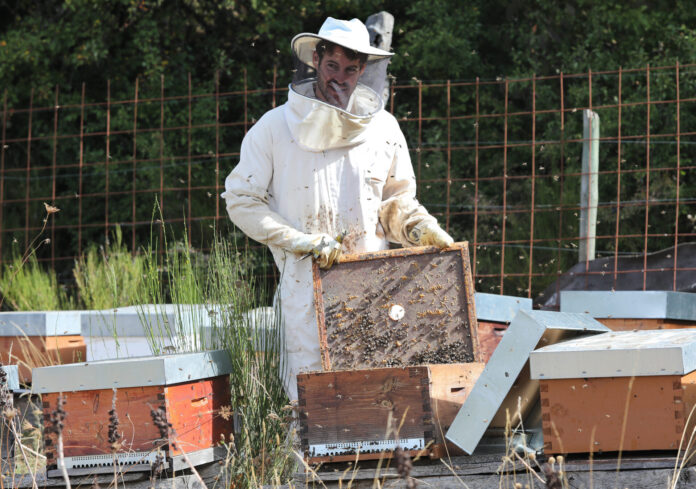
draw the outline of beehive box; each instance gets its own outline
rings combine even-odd
[[[65,465],[76,475],[81,472],[113,471],[113,454],[108,440],[109,418],[114,392],[116,396],[116,408],[120,421],[119,430],[122,434],[121,445],[115,456],[119,466],[127,466],[127,470],[149,470],[156,456],[158,447],[163,451],[170,466],[176,470],[185,466],[182,450],[196,463],[210,462],[216,458],[216,447],[221,438],[232,432],[232,419],[229,415],[231,362],[226,351],[216,351],[112,360],[39,368],[34,370],[33,392],[42,394],[45,427],[51,427],[50,416],[55,409],[61,392],[65,399],[64,409],[67,414],[63,434]],[[152,423],[151,408],[164,407],[167,419],[176,434],[162,440],[158,428]],[[56,435],[45,428],[44,435],[48,468],[56,467]]]
[[[331,370],[419,365],[433,363],[465,363],[479,360],[476,330],[476,315],[467,242],[463,242],[445,250],[432,247],[418,247],[342,256],[338,264],[327,270],[322,270],[314,263],[314,290],[323,370]]]
[[[511,323],[446,434],[446,438],[467,453],[472,454],[484,436],[504,434],[509,416],[513,427],[522,419],[526,428],[532,428],[530,421],[537,418],[539,395],[539,381],[530,378],[529,367],[529,354],[535,349],[574,337],[609,332],[608,328],[587,315],[546,311],[519,311]]]
[[[614,331],[664,329],[676,329],[696,327],[696,294],[684,292],[661,291],[561,291],[561,311],[572,312],[586,312]]]
[[[483,363],[395,367],[298,374],[298,388],[302,448],[309,463],[355,460],[358,455],[361,460],[387,457],[398,445],[413,456],[431,454],[439,457],[443,451],[444,434],[483,368]]]
[[[17,428],[17,422],[19,418],[12,416],[8,417],[1,414],[2,412],[13,408],[13,393],[19,389],[18,369],[16,365],[5,365],[0,367],[2,371],[3,379],[0,385],[0,474],[4,474],[11,473],[14,465],[14,460],[15,440],[14,433]]]
[[[696,330],[662,331],[621,331],[573,340],[539,349],[530,355],[531,378],[540,380],[541,401],[545,452],[548,454],[656,450],[678,450],[686,419],[693,404],[696,363]]]
[[[515,315],[521,310],[532,311],[532,299],[511,296],[476,292],[475,297],[477,320],[477,337],[482,361],[487,363]]]
[[[344,256],[331,270],[321,270],[314,264],[315,299],[324,372],[301,374],[298,379],[302,440],[308,460],[315,462],[329,460],[354,459],[359,451],[361,459],[378,458],[389,454],[398,445],[414,454],[419,451],[436,455],[444,440],[442,435],[481,371],[476,333],[476,317],[467,243],[459,243],[445,251],[430,246]],[[397,424],[405,421],[399,433],[388,432],[390,416]]]
[[[31,371],[33,367],[72,363],[86,360],[86,353],[84,340],[81,335],[80,324],[80,311],[41,311],[37,312],[0,312],[0,361],[4,364],[16,364],[19,368],[19,379],[21,383],[31,383]]]

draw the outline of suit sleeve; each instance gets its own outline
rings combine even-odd
[[[273,176],[273,164],[272,149],[273,145],[272,128],[268,118],[261,118],[246,135],[242,143],[239,162],[233,171],[226,177],[225,190],[221,195],[225,201],[228,214],[233,223],[251,238],[261,243],[285,249],[289,248],[294,240],[304,235],[269,207],[269,189]]]
[[[408,237],[408,233],[415,225],[424,221],[437,221],[416,199],[416,180],[406,142],[404,137],[396,121],[393,119],[393,138],[396,142],[395,146],[396,150],[392,161],[390,170],[383,190],[382,201],[379,212],[379,219],[389,241],[401,244],[406,247],[417,244]]]

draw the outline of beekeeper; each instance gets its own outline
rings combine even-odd
[[[291,400],[297,399],[296,374],[301,371],[321,370],[320,351],[313,299],[311,259],[299,259],[312,251],[321,267],[330,267],[341,254],[388,249],[388,241],[407,246],[421,245],[450,246],[454,241],[416,199],[416,182],[405,139],[395,118],[384,109],[382,95],[391,53],[370,46],[368,30],[358,18],[348,21],[328,17],[317,34],[301,33],[290,41],[296,69],[285,104],[266,113],[249,131],[242,143],[239,163],[226,179],[223,196],[231,220],[251,238],[269,246],[280,272],[280,283],[276,294],[285,326],[286,368],[285,388]],[[341,244],[337,238],[343,231],[347,232]]]

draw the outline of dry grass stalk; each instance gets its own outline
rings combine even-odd
[[[179,445],[177,439],[177,435],[171,423],[168,422],[166,418],[166,410],[162,407],[156,408],[158,409],[151,408],[151,416],[155,425],[159,430],[161,438],[169,441],[173,449],[179,449],[184,460],[203,488],[207,489],[207,486],[184,450]]]
[[[64,422],[66,415],[64,408],[66,401],[65,397],[60,393],[58,397],[56,407],[50,416],[50,431],[57,435],[57,465],[63,476],[66,488],[71,489],[70,481],[65,464],[63,442],[63,434]]]

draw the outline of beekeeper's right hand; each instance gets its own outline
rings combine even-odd
[[[333,264],[341,255],[341,243],[329,235],[324,233],[312,234],[305,234],[303,233],[295,238],[286,249],[298,255],[304,255],[311,254],[317,261],[321,269],[329,269]]]

